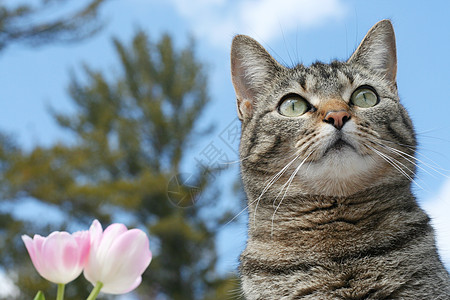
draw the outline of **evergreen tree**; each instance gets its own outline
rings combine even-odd
[[[76,42],[91,36],[102,28],[102,23],[98,21],[98,14],[100,6],[107,0],[70,1],[64,0],[40,0],[39,4],[29,4],[30,1],[14,1],[14,4],[10,3],[0,4],[0,51],[4,50],[7,46],[18,43],[34,46],[46,45],[53,42]],[[74,11],[71,6],[78,5],[83,1],[83,5]],[[72,10],[67,13],[68,9]]]
[[[5,142],[0,150],[0,197],[14,203],[27,196],[43,204],[55,205],[63,215],[67,228],[80,223],[86,228],[95,217],[105,225],[126,214],[128,221],[126,225],[146,229],[151,238],[151,247],[154,257],[136,293],[143,299],[151,299],[163,295],[168,299],[231,299],[230,292],[237,289],[236,278],[220,278],[215,269],[217,257],[214,244],[215,235],[222,219],[206,212],[212,209],[218,195],[211,186],[212,170],[196,172],[189,185],[173,185],[175,176],[182,172],[180,166],[197,132],[208,130],[197,125],[202,113],[209,100],[205,67],[195,56],[193,43],[180,50],[176,49],[167,34],[153,44],[142,30],[135,36],[130,47],[115,39],[113,43],[119,57],[121,69],[117,77],[85,67],[85,78],[82,82],[74,75],[68,90],[77,112],[69,115],[54,113],[56,121],[73,135],[74,143],[60,144],[47,148],[37,147],[28,153],[21,151]],[[15,278],[22,291],[19,299],[30,299],[39,288],[52,295],[54,289],[35,274],[20,240],[20,234],[27,233],[47,234],[56,229],[43,226],[39,220],[43,215],[29,221],[19,221],[11,214],[5,214],[0,221],[0,232],[2,236],[0,266]],[[86,296],[90,288],[82,278],[68,286],[66,299],[79,299]],[[169,197],[168,192],[173,187],[177,195]],[[190,200],[177,204],[179,199]],[[195,201],[201,195],[201,201]]]

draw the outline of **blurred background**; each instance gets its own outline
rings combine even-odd
[[[56,294],[56,288],[39,277],[33,267],[20,238],[22,234],[47,234],[56,230],[85,230],[95,218],[105,226],[115,221],[143,229],[149,234],[153,259],[138,290],[115,299],[239,299],[239,283],[237,279],[238,256],[245,246],[246,226],[245,198],[240,188],[237,150],[241,123],[236,119],[234,91],[230,80],[229,55],[231,40],[235,34],[248,34],[265,46],[273,56],[285,65],[347,59],[373,24],[382,19],[391,18],[396,32],[398,56],[398,83],[401,100],[413,119],[419,139],[419,169],[414,188],[420,204],[432,217],[441,256],[450,270],[450,123],[447,115],[450,110],[449,84],[450,80],[450,1],[427,1],[290,0],[169,0],[165,1],[149,0],[3,0],[0,4],[0,299],[31,299],[39,288],[51,298]],[[85,299],[91,288],[82,277],[66,287],[66,299]]]

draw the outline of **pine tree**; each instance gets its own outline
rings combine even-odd
[[[10,148],[0,152],[1,198],[16,201],[28,196],[40,202],[58,207],[68,228],[76,224],[83,224],[86,228],[95,217],[106,225],[125,215],[129,221],[126,225],[146,229],[151,238],[151,248],[154,254],[153,260],[136,293],[143,299],[151,299],[161,295],[173,300],[206,299],[230,299],[229,291],[237,288],[235,278],[223,278],[218,275],[215,266],[217,258],[214,241],[220,219],[204,212],[212,209],[218,195],[211,184],[211,175],[216,170],[199,171],[192,176],[190,185],[173,185],[175,176],[182,173],[181,164],[198,131],[207,131],[208,127],[199,127],[197,123],[209,101],[205,66],[195,57],[193,42],[182,49],[177,49],[168,35],[164,35],[158,42],[152,43],[143,31],[138,31],[129,48],[115,38],[113,42],[119,58],[121,70],[114,76],[85,67],[83,81],[74,75],[68,91],[77,111],[71,115],[54,113],[56,121],[73,136],[73,143],[55,145],[48,148],[37,147],[28,153]],[[49,295],[55,292],[36,275],[18,238],[23,232],[46,234],[56,228],[38,228],[40,215],[30,222],[18,221],[11,214],[8,219],[2,219],[2,227],[6,243],[0,244],[2,267],[9,272],[17,272],[17,284],[22,290],[21,298],[31,298],[39,287]],[[80,278],[75,285],[68,285],[66,299],[79,299],[88,293],[88,285]],[[170,196],[167,191],[173,188],[177,194]],[[178,203],[179,198],[190,201]]]
[[[32,46],[40,46],[58,42],[77,42],[91,36],[97,32],[102,28],[102,23],[98,18],[99,9],[106,0],[94,0],[84,1],[83,6],[74,11],[71,8],[68,12],[68,7],[79,1],[55,0],[44,0],[37,4],[30,4],[30,1],[15,1],[14,5],[11,3],[0,4],[0,52],[8,46],[15,44],[24,44]]]

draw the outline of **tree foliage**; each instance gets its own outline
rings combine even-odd
[[[16,1],[0,5],[0,52],[8,46],[13,44],[20,43],[35,46],[45,45],[51,42],[76,42],[91,36],[100,30],[102,25],[98,18],[99,9],[106,0],[71,1],[63,0],[40,0],[38,4],[30,4],[30,1]],[[80,2],[84,4],[80,7],[76,7]]]
[[[180,165],[194,140],[198,121],[209,100],[205,67],[195,56],[193,42],[181,50],[175,47],[171,38],[166,34],[157,42],[151,42],[144,32],[138,31],[129,47],[115,38],[113,43],[118,55],[120,69],[116,76],[85,67],[83,81],[74,75],[68,91],[75,107],[75,113],[69,114],[54,113],[55,120],[74,137],[73,143],[55,145],[48,148],[37,147],[29,152],[24,152],[5,142],[0,150],[0,197],[16,204],[24,198],[30,198],[39,203],[57,207],[65,219],[64,227],[72,228],[74,224],[81,224],[86,228],[95,217],[105,225],[126,216],[128,226],[137,226],[147,231],[151,238],[151,248],[154,254],[153,260],[137,292],[141,299],[151,299],[163,295],[168,299],[230,299],[230,290],[237,290],[235,277],[225,278],[218,275],[215,267],[217,258],[214,241],[221,218],[203,212],[213,210],[217,194],[211,186],[209,172],[197,172],[190,183],[197,188],[192,189],[185,185],[176,186],[178,196],[194,200],[202,193],[202,200],[189,207],[179,207],[168,197],[168,188],[172,178],[182,172]],[[5,213],[0,222],[0,234],[4,243],[0,243],[1,267],[12,275],[16,271],[16,282],[22,291],[20,298],[31,298],[39,287],[50,294],[55,292],[34,273],[18,236],[24,233],[47,233],[56,229],[37,219],[28,221],[19,220],[11,213]],[[77,280],[75,289],[68,286],[66,299],[78,299],[88,293],[85,281]]]

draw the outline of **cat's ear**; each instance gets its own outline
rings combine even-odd
[[[365,66],[379,73],[387,79],[395,83],[396,79],[397,66],[396,47],[394,30],[392,24],[389,20],[382,20],[373,26],[366,35],[361,43],[348,61],[350,63],[357,63]]]
[[[269,82],[276,70],[281,67],[261,45],[253,39],[244,35],[237,35],[233,40],[231,50],[231,68],[232,80],[236,94],[238,115],[239,119],[243,120],[251,117],[257,95],[263,90],[265,85]]]

